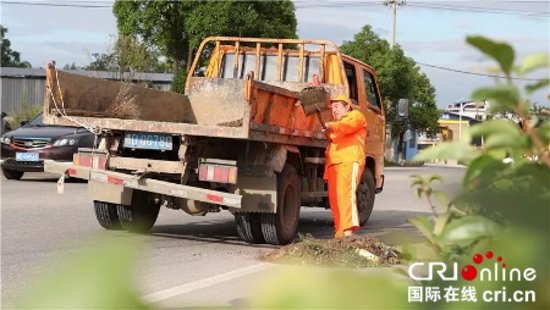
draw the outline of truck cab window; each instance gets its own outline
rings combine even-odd
[[[364,76],[365,90],[367,98],[368,103],[376,106],[381,109],[381,107],[378,92],[376,85],[374,81],[374,77],[369,71],[365,70],[364,71]]]
[[[357,80],[356,72],[355,71],[355,67],[351,64],[344,62],[345,70],[349,86],[350,99],[356,100],[354,102],[358,102]]]

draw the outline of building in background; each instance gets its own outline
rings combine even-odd
[[[45,92],[46,69],[1,67],[0,70],[0,85],[1,111],[11,115],[25,99],[31,108],[43,105]],[[150,87],[165,91],[169,91],[173,80],[173,75],[164,73],[124,73],[122,78],[136,84],[143,83]],[[120,74],[116,72],[62,70],[70,73],[95,77],[112,80],[120,80]]]
[[[434,145],[444,142],[462,141],[462,138],[465,137],[465,133],[470,126],[483,121],[468,116],[462,116],[449,112],[444,112],[440,117],[438,121],[439,125],[439,131],[435,138],[428,138],[425,133],[420,134],[418,138],[418,149],[421,150]],[[482,142],[479,138],[472,141],[473,145],[478,146],[482,146]]]
[[[490,105],[489,101],[485,101],[477,103],[473,101],[461,101],[447,106],[446,112],[456,115],[461,115],[468,118],[477,120],[482,121],[486,120],[489,111]]]

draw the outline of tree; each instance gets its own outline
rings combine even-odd
[[[296,28],[297,24],[294,5],[290,0],[272,1],[238,1],[234,0],[216,1],[174,1],[134,0],[130,1],[122,0],[116,0],[113,11],[117,19],[117,24],[120,34],[135,35],[143,39],[148,46],[155,47],[172,63],[174,76],[179,76],[178,69],[185,64],[188,68],[192,59],[192,51],[206,37],[215,35],[226,36],[272,37],[281,38],[296,38]]]
[[[188,46],[187,33],[185,32],[184,23],[189,11],[196,3],[189,1],[175,1],[133,0],[129,1],[123,0],[116,0],[113,8],[113,12],[117,19],[117,26],[120,34],[140,37],[149,46],[158,48],[162,54],[171,60],[173,67],[172,71],[176,77],[181,60],[187,56]]]
[[[426,132],[428,136],[433,137],[438,133],[438,119],[440,114],[435,101],[435,89],[431,84],[429,78],[421,72],[412,58],[406,57],[401,47],[397,45],[390,49],[388,42],[373,32],[371,26],[365,25],[361,31],[355,35],[353,41],[345,41],[340,48],[343,53],[356,58],[372,66],[377,72],[378,83],[384,104],[386,120],[391,123],[392,133],[399,139],[398,146],[399,158],[403,152],[403,138],[407,129],[416,130]],[[409,109],[409,119],[402,121],[397,121],[397,105],[400,98],[409,99],[412,105]]]
[[[6,37],[7,31],[8,33],[8,29],[0,25],[0,39],[1,61],[1,66],[6,67],[30,68],[31,66],[30,62],[20,60],[20,53],[11,49],[11,42]]]
[[[74,61],[72,64],[66,64],[63,68],[63,70],[80,70],[80,69],[75,63]]]
[[[88,66],[84,66],[84,70],[95,71],[118,71],[116,67],[116,62],[115,60],[116,56],[112,53],[105,54],[105,53],[94,53],[90,55],[93,59]]]
[[[290,1],[205,1],[196,6],[186,20],[185,26],[190,38],[192,48],[196,48],[204,38],[211,36],[267,37],[276,38],[297,38],[296,32],[297,22],[294,4]]]
[[[123,72],[167,72],[166,64],[159,60],[160,56],[159,52],[150,48],[144,43],[135,37],[120,35],[116,39],[114,46],[108,53],[93,53],[91,56],[93,59],[89,65],[84,67],[85,70],[96,71],[118,72],[121,77]]]

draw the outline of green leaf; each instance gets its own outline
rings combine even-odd
[[[468,36],[466,40],[471,45],[475,47],[498,62],[500,64],[502,71],[509,75],[513,65],[515,55],[513,48],[509,45],[505,43],[498,43],[481,36]]]
[[[399,254],[399,258],[404,264],[409,265],[416,261],[417,259],[417,252],[415,247],[409,244],[404,244],[401,249],[401,253]]]
[[[61,309],[65,308],[78,309],[149,309],[139,298],[132,281],[137,253],[136,248],[128,238],[109,239],[103,238],[97,243],[72,256],[66,261],[56,263],[57,268],[53,269],[21,295],[17,308],[32,309],[40,308]]]
[[[525,90],[527,95],[528,96],[537,90],[546,86],[550,85],[550,79],[544,79],[536,83],[525,86]]]
[[[536,53],[538,54],[533,54],[526,57],[522,60],[518,68],[518,74],[521,79],[530,72],[540,68],[547,67],[550,65],[547,53]]]
[[[475,241],[482,238],[495,237],[502,231],[503,227],[486,217],[473,215],[474,216],[466,216],[451,222],[445,228],[437,240],[444,244],[454,244],[462,247],[470,245]]]
[[[421,180],[416,180],[412,181],[410,186],[411,188],[418,185],[418,186],[422,187],[424,186],[424,182]]]
[[[431,175],[428,180],[428,184],[430,184],[431,186],[431,184],[434,180],[438,180],[442,183],[444,182],[443,177],[441,175],[435,174],[433,175]]]
[[[548,121],[546,122],[538,128],[536,132],[538,137],[542,140],[544,144],[548,145],[550,142],[550,121]]]
[[[410,177],[418,180],[422,180],[423,182],[423,177],[421,175],[417,174],[413,174],[411,175],[410,176]]]
[[[527,140],[525,136],[522,136],[518,138],[512,138],[504,134],[497,135],[493,135],[485,139],[484,149],[488,150],[499,149],[523,149],[527,147]]]
[[[434,235],[438,238],[441,234],[447,223],[452,216],[452,212],[447,212],[443,214],[442,214],[435,219]]]
[[[401,268],[393,268],[393,272],[395,272],[397,274],[404,276],[408,279],[411,277],[409,276],[408,272]],[[400,259],[401,261],[401,258]]]
[[[422,234],[427,238],[430,243],[435,244],[435,239],[433,235],[433,229],[432,225],[428,219],[426,217],[418,215],[414,218],[410,218],[406,220],[408,221],[414,225],[417,229],[419,229]]]
[[[423,189],[421,188],[417,188],[415,191],[415,193],[418,198],[421,198],[422,192],[423,194]]]
[[[520,100],[519,92],[515,86],[507,84],[499,84],[493,87],[477,89],[471,96],[472,100],[477,101],[489,100],[496,104],[491,104],[491,111],[512,110],[516,110]]]
[[[483,123],[474,125],[468,129],[469,133],[474,137],[478,137],[482,136],[487,137],[496,134],[501,134],[508,135],[512,139],[519,137],[523,134],[519,126],[511,121],[506,120],[502,119],[494,120],[487,121]]]
[[[462,161],[467,163],[474,159],[482,153],[478,150],[477,150],[472,146],[468,144],[459,142],[450,142],[448,143],[443,143],[436,146],[425,149],[418,153],[413,159],[413,161],[428,161],[436,159],[446,159],[450,160],[452,159]]]
[[[486,154],[492,157],[501,161],[505,158],[506,158],[507,152],[506,150],[500,149],[495,149],[493,150],[488,150],[487,149]]]
[[[499,170],[505,167],[501,160],[496,159],[492,156],[488,155],[482,155],[475,160],[470,163],[467,170],[466,174],[464,178],[463,185],[465,188],[469,188],[471,186],[475,179],[479,178],[482,173],[494,173],[495,170]]]
[[[449,210],[449,206],[447,197],[445,193],[441,191],[434,191],[434,195],[435,195],[442,209],[443,214],[444,213],[447,213]]]

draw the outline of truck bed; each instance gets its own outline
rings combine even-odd
[[[77,75],[57,70],[51,63],[47,70],[46,93],[44,107],[44,123],[54,125],[73,126],[77,127],[81,124],[106,130],[170,133],[176,135],[199,136],[238,139],[319,147],[324,147],[327,142],[315,115],[306,116],[298,102],[299,91],[311,84],[303,83],[273,82],[269,83],[255,81],[251,74],[245,79],[234,79],[191,77],[189,91],[185,95],[96,78]],[[343,84],[323,84],[332,95],[343,92]],[[328,121],[330,112],[326,110],[323,115]]]

